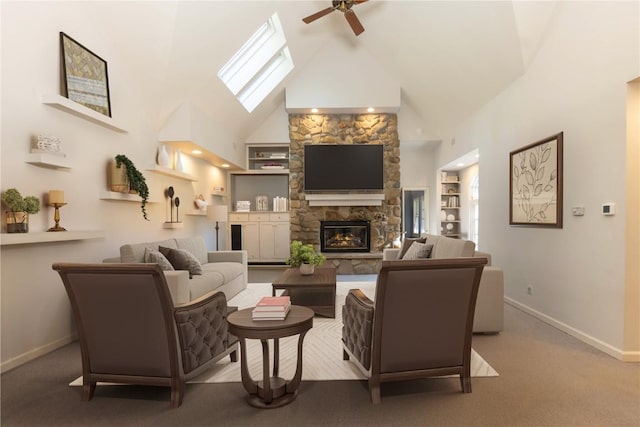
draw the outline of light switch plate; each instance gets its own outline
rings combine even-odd
[[[606,203],[602,205],[602,215],[608,216],[615,215],[615,203]]]
[[[575,216],[584,216],[584,214],[585,210],[583,206],[576,206],[572,207],[572,215]]]

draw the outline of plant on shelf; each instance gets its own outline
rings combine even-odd
[[[7,231],[9,233],[28,233],[29,214],[37,214],[40,210],[40,200],[34,196],[28,196],[23,198],[19,191],[15,188],[11,188],[2,193],[1,199],[3,204],[9,209],[6,213]]]
[[[120,168],[124,165],[126,174],[128,181],[130,190],[135,191],[142,198],[141,209],[144,219],[148,220],[146,209],[146,204],[148,203],[149,191],[145,178],[128,157],[122,154],[115,155],[116,167]]]
[[[293,267],[299,267],[307,265],[310,265],[310,273],[305,273],[308,274],[314,273],[312,267],[321,265],[326,261],[326,257],[321,253],[316,252],[311,244],[303,244],[301,241],[295,240],[290,244],[290,256],[286,261],[287,264]],[[303,269],[301,271],[304,275]]]

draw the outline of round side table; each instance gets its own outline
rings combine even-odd
[[[305,307],[292,305],[287,317],[283,320],[276,320],[256,321],[252,320],[252,308],[245,309],[231,313],[227,319],[229,333],[235,335],[240,339],[241,355],[241,376],[243,385],[249,394],[247,400],[250,405],[260,408],[274,408],[283,406],[293,401],[296,397],[302,374],[302,353],[304,336],[313,325],[314,311]],[[298,354],[296,370],[293,378],[287,381],[279,377],[279,338],[298,335]],[[248,367],[246,349],[246,339],[261,339],[263,358],[263,381],[256,381],[251,377]],[[274,339],[274,354],[273,371],[270,376],[269,363],[269,339]]]

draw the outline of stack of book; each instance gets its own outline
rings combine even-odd
[[[280,296],[276,297],[263,297],[256,305],[252,312],[252,319],[256,321],[267,320],[284,320],[289,312],[291,306],[290,297],[288,296]]]

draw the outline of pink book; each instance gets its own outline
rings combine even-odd
[[[290,296],[279,296],[277,297],[262,297],[260,301],[256,305],[256,311],[283,311],[290,306]]]

